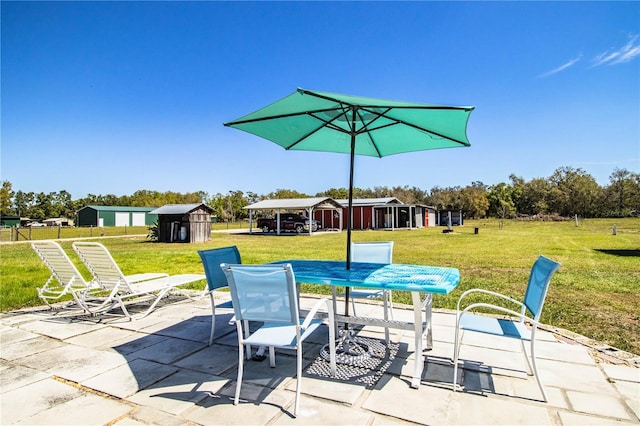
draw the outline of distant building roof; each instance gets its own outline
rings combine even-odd
[[[352,201],[353,206],[373,206],[389,204],[404,204],[400,200],[395,197],[385,197],[383,198],[376,198],[354,199]],[[339,199],[335,200],[347,208],[348,205],[348,199]]]
[[[143,207],[121,206],[105,206],[93,205],[89,205],[79,209],[81,210],[89,208],[91,209],[103,211],[116,211],[121,212],[125,211],[134,212],[149,212],[157,207]]]
[[[168,204],[154,210],[149,213],[154,214],[169,214],[173,215],[178,214],[185,214],[190,213],[195,210],[202,207],[206,209],[209,213],[213,212],[213,209],[206,205],[202,203],[196,203],[192,204]]]
[[[243,207],[243,209],[253,210],[264,209],[289,209],[293,210],[298,209],[306,209],[310,208],[321,209],[340,209],[343,207],[335,200],[329,197],[314,197],[310,198],[282,199],[263,200],[253,204]]]

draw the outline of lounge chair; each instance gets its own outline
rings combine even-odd
[[[78,270],[75,265],[57,242],[46,240],[32,242],[31,246],[51,272],[51,275],[42,287],[37,287],[38,295],[46,305],[53,309],[51,302],[61,301],[63,297],[69,295],[73,297],[73,301],[65,306],[70,306],[76,304],[82,309],[88,312],[88,308],[85,307],[85,300],[91,292],[100,290],[100,286],[94,281],[87,282]]]
[[[298,298],[294,273],[290,264],[278,265],[232,265],[224,264],[221,266],[227,277],[234,308],[239,347],[238,373],[234,403],[238,405],[241,389],[244,361],[244,344],[269,347],[270,366],[275,367],[275,348],[295,350],[297,357],[297,380],[294,416],[297,416],[301,389],[302,373],[302,342],[324,322],[319,318],[314,318],[321,306],[326,305],[329,321],[330,366],[332,376],[336,376],[335,338],[332,303],[327,299],[319,299],[301,324],[299,316]],[[251,334],[248,328],[243,329],[244,321],[257,321],[265,324]],[[279,298],[273,298],[277,293]]]
[[[184,274],[169,276],[165,274],[150,273],[125,276],[120,269],[107,249],[102,244],[93,242],[75,242],[71,246],[89,270],[94,280],[107,295],[100,300],[85,304],[94,314],[107,312],[116,307],[120,307],[127,318],[132,319],[139,319],[148,315],[162,298],[178,286],[206,279],[204,274]],[[143,302],[145,301],[153,301],[147,310],[134,316],[129,313],[126,306],[130,304]]]
[[[532,267],[523,302],[514,299],[496,292],[482,289],[471,289],[464,292],[460,297],[457,304],[457,316],[453,359],[454,365],[453,390],[457,389],[458,364],[460,348],[465,330],[516,339],[520,340],[522,353],[525,359],[527,368],[527,374],[534,375],[545,402],[547,401],[547,396],[537,371],[535,353],[535,341],[536,333],[550,281],[553,275],[561,265],[554,261],[543,256],[539,256]],[[491,296],[503,302],[520,307],[520,312],[498,305],[481,302],[472,303],[461,310],[461,301],[471,294],[478,294]],[[487,310],[515,317],[514,319],[505,319],[469,313],[473,310],[479,308],[486,312]],[[526,340],[530,342],[530,353],[527,357],[525,345]],[[526,323],[530,324],[532,330],[527,329]],[[531,316],[526,315],[528,311]]]

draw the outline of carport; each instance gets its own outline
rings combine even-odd
[[[313,198],[281,199],[265,200],[243,207],[249,211],[249,230],[252,235],[253,231],[253,216],[255,211],[260,210],[273,210],[276,212],[277,230],[277,235],[280,235],[280,213],[283,211],[304,211],[309,220],[313,220],[314,216],[313,212],[319,210],[334,210],[338,212],[339,216],[339,229],[342,230],[342,214],[343,206],[332,198],[328,197],[317,197]],[[309,234],[312,235],[312,226],[309,226]]]

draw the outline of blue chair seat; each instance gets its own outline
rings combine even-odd
[[[245,344],[261,346],[273,346],[283,348],[295,349],[297,344],[296,339],[296,327],[294,324],[288,325],[284,325],[277,323],[267,323],[260,328],[248,337],[244,339]],[[308,326],[301,335],[302,342],[309,336],[323,323],[322,319],[317,318],[312,320]]]
[[[506,337],[516,338],[526,340],[531,340],[531,333],[524,323],[520,322],[515,322],[511,320],[495,318],[484,316],[471,314],[463,315],[460,321],[460,327],[466,331],[472,331]]]

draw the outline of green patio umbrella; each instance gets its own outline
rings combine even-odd
[[[413,151],[470,146],[466,133],[467,122],[474,107],[462,107],[412,103],[297,89],[295,92],[259,110],[224,124],[270,140],[288,150],[298,150],[332,152],[350,154],[350,173],[347,224],[346,268],[350,269],[351,257],[350,249],[351,243],[354,155],[381,157]],[[349,297],[347,288],[346,298],[348,302]]]

